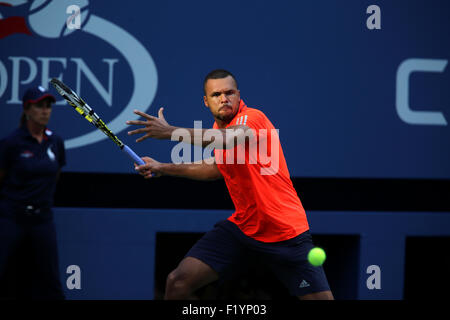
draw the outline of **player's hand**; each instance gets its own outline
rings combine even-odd
[[[142,160],[146,163],[142,165],[137,165],[135,162],[135,170],[142,176],[146,179],[148,179],[154,177],[159,177],[162,175],[161,168],[161,163],[149,157],[142,157]]]
[[[128,132],[128,135],[132,135],[142,133],[144,133],[144,135],[137,139],[136,142],[140,142],[148,138],[163,139],[171,139],[171,135],[175,128],[175,127],[169,125],[165,119],[163,113],[164,108],[160,108],[158,112],[158,117],[152,116],[138,110],[134,110],[134,113],[139,115],[146,119],[146,121],[136,120],[130,121],[126,121],[126,124],[131,125],[140,125],[145,127]]]

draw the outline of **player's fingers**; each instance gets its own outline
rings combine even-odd
[[[145,178],[149,176],[152,176],[152,172],[150,170],[146,170],[138,173],[140,174],[140,175]]]
[[[154,177],[151,171],[149,171],[149,173],[148,171],[144,177],[146,179],[148,179]]]
[[[137,139],[136,138],[136,142],[140,142],[150,137],[150,135],[148,134],[145,135]]]
[[[143,171],[143,169],[139,167],[141,167],[141,166],[136,164],[135,162],[134,164],[134,168],[136,172],[137,170],[137,173],[142,175]]]
[[[165,119],[163,113],[164,109],[165,108],[161,107],[158,112],[158,117],[161,119]]]
[[[149,124],[147,121],[133,120],[129,121],[126,121],[126,124],[131,125],[143,125],[145,126]]]
[[[145,174],[146,168],[143,168],[143,166],[136,166],[135,168],[135,172],[136,171],[140,174],[142,175]]]
[[[145,172],[139,172],[140,175],[145,178],[147,175]]]
[[[134,110],[134,113],[139,115],[149,120],[153,120],[157,119],[156,117],[152,116],[138,110]]]
[[[147,159],[143,159],[145,163],[140,165],[136,165],[135,168],[135,169],[139,171],[144,170],[148,170],[150,169],[150,165],[151,165],[149,162],[145,161]]]
[[[139,128],[141,129],[136,129],[128,132],[128,135],[132,135],[146,132],[148,130],[145,128]]]

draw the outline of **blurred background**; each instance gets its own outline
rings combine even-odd
[[[40,85],[50,89],[57,98],[49,128],[65,139],[67,165],[62,171],[55,198],[55,210],[62,281],[68,299],[162,299],[165,278],[200,236],[234,212],[224,181],[202,182],[166,177],[147,181],[136,175],[129,159],[100,132],[76,114],[49,85],[48,81],[55,76],[74,89],[105,121],[112,130],[141,156],[150,156],[160,161],[169,162],[175,142],[149,140],[139,143],[127,135],[126,120],[135,119],[133,108],[155,115],[162,106],[167,121],[174,126],[193,127],[195,121],[201,121],[203,129],[212,127],[213,121],[208,109],[203,105],[203,78],[211,69],[224,68],[236,75],[242,98],[248,106],[262,110],[278,130],[293,183],[306,210],[315,244],[325,249],[327,257],[324,267],[336,299],[414,299],[449,295],[443,290],[450,285],[446,272],[450,267],[447,253],[450,242],[450,72],[447,64],[450,57],[450,2],[442,0],[391,1],[337,0],[301,1],[180,1],[148,2],[74,1],[1,1],[0,9],[0,138],[17,128],[22,108],[22,96],[27,86]],[[233,281],[212,284],[197,293],[204,299],[291,299],[286,291],[266,269],[255,266]],[[66,282],[73,264],[81,269],[81,288],[70,289]],[[371,266],[378,266],[382,285],[378,288],[370,287]],[[69,23],[72,4],[80,7],[81,15]],[[203,154],[193,147],[190,159],[198,160]],[[17,269],[12,267],[10,279],[14,281]]]

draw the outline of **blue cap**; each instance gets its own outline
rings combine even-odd
[[[36,87],[28,88],[24,95],[22,100],[23,102],[23,107],[30,103],[37,103],[43,99],[48,98],[54,103],[56,100],[54,96],[44,88],[41,86]]]

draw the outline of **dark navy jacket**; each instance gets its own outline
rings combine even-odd
[[[60,169],[66,164],[64,144],[62,139],[46,128],[44,138],[41,144],[31,135],[26,126],[22,126],[14,131],[8,136],[0,141],[0,169],[5,171],[6,174],[1,184],[0,195],[0,202],[18,204],[16,205],[26,206],[30,205],[43,208],[52,208],[57,175]]]

